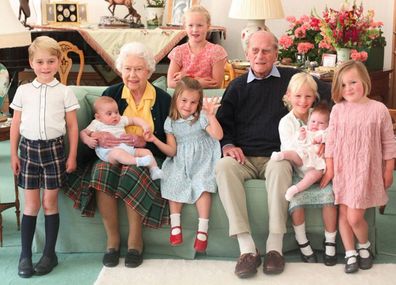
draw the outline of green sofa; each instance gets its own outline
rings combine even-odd
[[[73,201],[61,193],[59,197],[59,203],[61,224],[57,246],[57,252],[103,252],[106,245],[106,236],[100,215],[97,211],[94,217],[82,217],[79,210],[73,208]],[[197,213],[194,205],[185,205],[182,214],[182,222],[184,242],[181,246],[173,247],[169,245],[169,226],[165,226],[159,229],[144,228],[144,234],[145,256],[159,256],[177,258],[194,259],[196,254],[193,248],[197,223]],[[239,256],[237,240],[228,236],[228,220],[218,195],[214,193],[209,229],[209,241],[205,258],[235,258]],[[265,243],[268,233],[267,195],[264,180],[250,180],[245,183],[249,213],[253,237],[260,252],[265,254]],[[81,106],[77,113],[80,130],[88,125],[93,117],[92,104],[95,99],[103,93],[104,87],[72,86]],[[323,226],[321,218],[321,209],[308,209],[306,216],[307,232],[314,249],[322,249],[323,235]],[[43,215],[40,215],[34,243],[36,251],[42,251],[45,237]],[[294,233],[289,220],[287,233],[284,238],[284,252],[298,249],[294,237]],[[367,218],[370,228],[370,239],[375,249],[376,240],[375,209],[368,209]],[[124,207],[120,206],[122,246],[126,246],[127,230],[127,220]],[[78,153],[78,161],[94,158],[94,152],[80,143]],[[207,95],[222,95],[224,90],[207,91]],[[338,251],[344,250],[338,237]],[[121,249],[125,252],[125,248]]]

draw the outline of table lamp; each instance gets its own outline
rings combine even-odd
[[[265,20],[270,19],[283,18],[284,16],[283,8],[280,0],[232,0],[229,12],[229,17],[236,19],[247,19],[248,23],[246,27],[241,31],[241,41],[244,52],[247,46],[247,41],[250,35],[256,31],[263,29],[265,30],[269,30],[265,25]]]
[[[0,0],[1,4],[0,15],[0,48],[11,48],[15,47],[26,46],[31,43],[31,34],[22,24],[17,18],[15,14],[10,5],[9,0]],[[10,85],[9,74],[5,66],[0,62],[0,112],[2,109],[2,107],[8,92],[9,87]],[[1,117],[1,111],[0,114]]]

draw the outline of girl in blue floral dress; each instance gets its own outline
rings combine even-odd
[[[199,218],[198,229],[194,247],[197,252],[203,252],[207,249],[208,227],[211,203],[211,194],[217,190],[214,173],[215,162],[220,159],[221,153],[219,141],[223,135],[222,129],[215,116],[215,112],[219,106],[219,98],[204,99],[202,87],[198,81],[189,77],[184,77],[177,84],[171,103],[170,115],[166,120],[164,126],[167,142],[163,143],[152,134],[146,134],[146,140],[154,143],[164,153],[168,156],[162,165],[163,175],[161,182],[161,196],[169,200],[171,225],[170,241],[171,245],[179,245],[183,242],[180,218],[183,203],[196,204]]]

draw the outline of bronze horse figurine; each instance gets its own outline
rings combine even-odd
[[[108,10],[110,11],[113,17],[114,17],[114,12],[117,4],[118,5],[123,5],[127,7],[129,12],[124,18],[125,19],[129,16],[131,16],[131,18],[135,19],[136,23],[140,23],[141,22],[141,18],[140,14],[138,14],[137,10],[133,8],[133,0],[106,0],[104,1],[109,2]]]
[[[29,4],[29,0],[20,0],[19,15],[18,20],[26,27],[32,28],[27,24],[27,18],[30,17],[31,14]],[[24,16],[24,20],[22,21],[21,22],[22,12]]]

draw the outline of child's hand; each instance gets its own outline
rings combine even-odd
[[[11,168],[13,172],[14,175],[18,175],[20,171],[20,161],[18,156],[11,156]]]
[[[76,170],[77,165],[76,160],[76,159],[69,157],[68,158],[66,162],[66,173],[70,173]]]
[[[155,138],[154,134],[151,131],[151,130],[148,131],[143,133],[143,135],[144,139],[148,142],[154,142]]]
[[[208,115],[215,115],[216,111],[220,106],[221,97],[210,97],[212,98],[205,97],[203,100],[203,105],[202,110]]]
[[[184,73],[183,73],[179,71],[180,72],[175,72],[173,76],[173,80],[177,82],[181,80],[182,77],[184,77]]]
[[[307,134],[306,129],[305,127],[301,127],[299,130],[299,138],[300,140],[304,140],[305,139]]]

